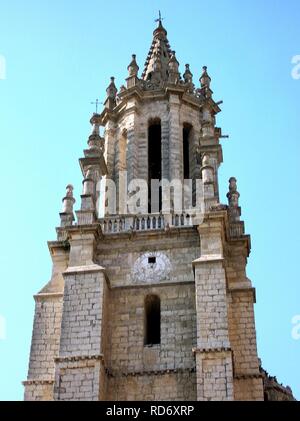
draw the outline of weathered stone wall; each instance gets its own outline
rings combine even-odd
[[[181,229],[168,235],[163,231],[147,232],[139,233],[131,238],[130,233],[106,236],[97,243],[97,263],[106,269],[111,288],[138,285],[133,278],[133,266],[137,259],[145,252],[162,252],[169,258],[172,267],[169,277],[163,282],[194,282],[194,276],[193,272],[192,261],[199,256],[200,250],[199,236],[195,227]]]
[[[234,390],[235,400],[263,400],[263,386],[260,372],[259,371],[259,362],[257,352],[257,348],[255,324],[254,311],[255,291],[246,275],[246,268],[248,251],[247,250],[247,238],[236,242],[227,249],[228,255],[225,263],[227,275],[228,289],[227,299],[230,343],[233,351],[234,383]]]
[[[62,328],[60,344],[60,357],[69,357],[81,355],[92,356],[100,352],[101,344],[101,335],[103,295],[104,286],[103,284],[102,273],[94,272],[87,273],[81,272],[74,274],[65,274],[65,282],[64,303],[62,323]]]
[[[190,372],[195,369],[195,360],[192,352],[196,339],[195,321],[196,317],[195,308],[194,286],[188,283],[184,285],[154,286],[135,288],[118,288],[111,291],[110,318],[110,356],[108,363],[112,376],[109,377],[109,388],[107,398],[112,400],[137,399],[156,399],[160,400],[167,399],[195,399],[195,374]],[[145,314],[144,303],[145,297],[149,294],[157,294],[161,300],[161,344],[152,346],[144,346],[144,318]]]
[[[36,380],[38,381],[24,381],[23,383],[25,387],[24,398],[25,401],[52,401],[53,399],[53,394],[54,380],[52,381],[40,381]]]
[[[55,400],[72,400],[81,399],[97,400],[106,393],[100,390],[100,385],[106,388],[105,381],[99,378],[103,371],[101,367],[104,359],[102,339],[107,336],[102,335],[103,315],[105,308],[105,292],[107,292],[106,284],[102,268],[95,265],[89,270],[72,269],[64,273],[65,280],[64,299],[59,356],[56,360],[55,389]]]
[[[106,267],[111,289],[109,301],[106,332],[107,338],[105,364],[109,372],[107,399],[115,400],[134,399],[147,399],[147,396],[155,396],[155,399],[195,399],[196,388],[195,377],[195,359],[192,350],[196,343],[196,316],[192,261],[199,253],[199,238],[196,230],[190,228],[177,235],[167,236],[158,232],[154,235],[140,234],[132,241],[126,236],[118,236],[117,241],[111,236],[100,240],[98,244],[98,263]],[[167,255],[173,267],[169,277],[162,282],[138,284],[134,281],[132,271],[135,261],[144,251],[159,251]],[[149,294],[159,295],[161,302],[161,345],[144,346],[145,298]]]
[[[25,400],[53,400],[53,386],[55,366],[54,359],[58,354],[60,337],[61,321],[62,308],[63,298],[62,294],[39,294],[35,296],[35,311],[33,331],[31,345],[30,357],[28,375],[28,381],[24,382],[25,390]]]
[[[229,302],[229,315],[230,335],[231,345],[235,351],[234,359],[235,375],[258,373],[258,360],[257,356],[255,327],[254,322],[253,299],[253,294],[252,290],[245,291],[239,291],[231,294],[231,299]]]
[[[59,369],[56,371],[55,388],[55,400],[64,401],[62,400],[71,401],[85,400],[94,401],[98,401],[100,397],[100,393],[99,393],[101,381],[100,382],[102,367],[101,359],[95,358],[75,358],[73,359],[63,359],[58,362]]]
[[[171,372],[139,374],[128,376],[111,377],[109,380],[109,386],[107,398],[108,399],[120,401],[125,400],[140,400],[155,401],[168,400],[172,401],[181,400],[183,401],[196,400],[196,379],[195,372],[187,371],[179,371],[175,373]]]
[[[193,368],[195,364],[192,349],[195,344],[195,321],[196,317],[194,291],[193,285],[187,284],[185,285],[155,286],[133,289],[127,289],[119,288],[111,292],[110,317],[110,355],[108,363],[113,373],[120,372],[127,373],[182,368]],[[144,346],[144,320],[145,312],[144,305],[145,297],[149,294],[155,294],[159,296],[161,301],[161,345]]]
[[[234,378],[234,400],[249,401],[262,401],[263,398],[262,380],[258,373],[255,377],[249,377],[245,376],[245,378],[239,377]]]

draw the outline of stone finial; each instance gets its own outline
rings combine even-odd
[[[66,187],[66,194],[64,198],[62,200],[63,205],[62,206],[62,211],[60,212],[61,226],[61,227],[70,226],[71,226],[73,221],[74,221],[73,206],[75,202],[75,200],[73,196],[73,187],[70,183]]]
[[[138,75],[139,67],[137,64],[136,59],[136,55],[134,54],[132,54],[132,60],[128,66],[127,68],[130,77],[132,76],[136,76]]]
[[[111,81],[109,85],[106,90],[107,96],[108,98],[115,99],[117,94],[117,89],[114,82],[115,78],[113,77],[110,78]]]
[[[172,51],[171,56],[168,63],[169,81],[169,82],[173,83],[177,83],[178,82],[180,78],[179,67],[179,63],[176,57],[176,55],[175,51]]]
[[[201,76],[199,80],[200,80],[201,87],[211,88],[210,87],[210,85],[211,79],[207,72],[207,66],[203,66],[203,71]]]
[[[68,197],[72,197],[73,199],[73,192],[74,188],[73,185],[69,184],[66,187],[66,196]]]
[[[100,135],[100,124],[99,115],[95,114],[94,113],[90,121],[90,122],[92,126],[92,131],[88,139],[88,145],[90,150],[93,149],[102,149],[104,145],[104,140]]]
[[[183,75],[184,81],[187,84],[192,84],[193,82],[193,75],[190,70],[190,66],[189,64],[185,64],[185,71]]]
[[[239,206],[239,199],[240,195],[238,191],[237,190],[237,182],[236,178],[232,177],[229,180],[229,191],[227,194],[228,202],[230,207],[233,207],[238,208]]]
[[[62,201],[63,203],[62,209],[62,213],[66,213],[71,214],[73,213],[73,206],[75,202],[75,200],[73,196],[73,191],[74,189],[72,185],[70,184],[69,183],[66,187],[66,194]]]
[[[244,224],[240,220],[241,213],[241,209],[239,205],[239,199],[240,195],[238,191],[237,190],[237,181],[235,177],[231,177],[229,180],[229,191],[227,194],[228,201],[229,205],[228,209],[229,221],[232,223],[236,224],[236,223],[240,225],[240,229],[237,231],[233,231],[233,235],[235,236],[244,234]]]
[[[100,128],[99,130],[100,125],[98,120],[94,119],[92,119],[92,130],[91,135],[98,136],[100,135]]]
[[[104,103],[106,109],[112,110],[116,105],[117,101],[116,102],[117,96],[117,89],[114,82],[115,78],[113,77],[111,77],[111,81],[109,85],[106,90],[107,96],[107,97]]]
[[[170,71],[175,72],[173,73],[178,73],[179,69],[179,63],[176,57],[176,52],[174,51],[172,51],[171,56],[169,60],[169,67]]]

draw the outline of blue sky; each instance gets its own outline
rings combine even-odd
[[[249,260],[248,275],[256,288],[257,300],[255,307],[259,354],[266,369],[280,381],[291,386],[296,396],[300,400],[300,341],[292,338],[292,317],[300,314],[299,249],[300,225],[299,219],[300,199],[299,175],[300,161],[300,80],[292,77],[292,57],[300,54],[299,0],[260,0],[170,1],[113,1],[21,1],[1,2],[0,25],[0,54],[6,60],[6,79],[0,81],[0,120],[2,199],[1,212],[0,273],[0,313],[6,324],[6,335],[0,335],[0,399],[19,400],[24,396],[21,381],[26,378],[34,308],[32,296],[50,279],[51,263],[46,241],[55,239],[55,227],[59,222],[58,214],[67,182],[75,185],[75,196],[79,199],[82,181],[78,162],[90,131],[89,119],[95,108],[89,103],[97,98],[103,101],[110,76],[115,76],[117,86],[123,85],[132,53],[136,53],[138,63],[142,69],[150,45],[158,9],[162,11],[171,47],[175,50],[183,72],[185,63],[189,63],[197,84],[203,65],[208,65],[215,100],[224,100],[217,122],[230,137],[223,142],[224,162],[220,170],[221,199],[225,203],[229,176],[237,176],[242,216],[246,223],[246,231],[252,235],[252,250]]]

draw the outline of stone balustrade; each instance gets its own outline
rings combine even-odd
[[[131,231],[141,231],[160,230],[168,227],[182,227],[193,226],[193,219],[191,215],[183,213],[179,214],[163,215],[158,213],[156,214],[122,215],[110,216],[99,219],[103,234],[117,233]]]

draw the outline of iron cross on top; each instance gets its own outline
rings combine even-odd
[[[91,102],[91,104],[96,106],[96,115],[98,111],[98,105],[101,104],[97,98],[95,101],[96,102]]]
[[[159,16],[156,20],[155,18],[155,22],[157,22],[161,23],[163,19],[164,20],[165,19],[161,17],[161,12],[159,9]]]

